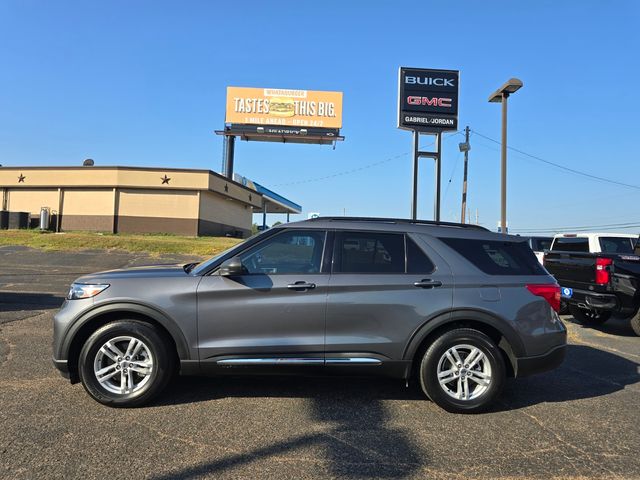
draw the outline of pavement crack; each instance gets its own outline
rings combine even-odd
[[[576,445],[565,439],[559,434],[547,426],[539,419],[534,415],[522,409],[514,410],[526,417],[540,428],[550,434],[559,442],[579,453],[595,467],[604,470],[614,478],[622,478],[611,470],[603,466],[586,451]],[[563,457],[569,462],[576,472],[579,472],[578,467],[569,456],[566,455],[562,452]],[[501,401],[501,403],[511,410],[511,406]]]

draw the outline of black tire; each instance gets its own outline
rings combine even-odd
[[[112,407],[135,407],[145,404],[162,391],[172,377],[175,370],[175,355],[169,342],[151,324],[137,320],[118,320],[105,325],[94,332],[86,341],[80,353],[78,364],[78,370],[82,384],[89,395],[99,402]],[[113,384],[123,377],[127,366],[134,372],[136,368],[142,368],[132,363],[123,363],[105,355],[101,349],[109,341],[123,337],[135,339],[143,344],[138,355],[131,358],[130,362],[139,361],[149,363],[150,357],[152,366],[150,374],[130,373],[125,378],[125,382],[132,378],[132,383],[138,380],[142,385],[124,393],[117,393],[112,390],[118,386]],[[108,373],[115,373],[113,378],[100,384],[96,375],[95,363],[108,366],[115,365]],[[115,343],[117,349],[122,352],[127,343],[124,339]],[[124,356],[121,361],[125,361]],[[148,377],[146,381],[141,381]]]
[[[632,329],[637,336],[640,336],[640,309],[635,315],[630,318],[630,324]]]
[[[611,316],[611,312],[593,310],[589,309],[584,309],[576,306],[570,305],[569,310],[572,316],[580,323],[587,326],[596,326],[601,325],[608,320]]]
[[[419,372],[420,383],[423,391],[431,400],[444,409],[453,413],[477,413],[485,410],[492,404],[502,391],[506,375],[506,371],[503,357],[498,347],[488,336],[481,332],[470,328],[461,328],[445,332],[431,344],[422,357]],[[443,362],[446,354],[452,347],[466,345],[477,348],[484,354],[491,370],[490,382],[479,396],[467,400],[455,398],[446,391],[447,386],[441,386],[438,377],[438,368],[442,358]],[[457,377],[452,382],[459,385]],[[472,382],[466,381],[470,385],[479,385]]]

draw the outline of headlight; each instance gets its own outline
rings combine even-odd
[[[95,296],[104,290],[109,287],[109,284],[83,284],[75,283],[71,285],[67,298],[68,300],[83,299],[90,298]]]

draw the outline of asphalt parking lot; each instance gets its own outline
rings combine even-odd
[[[583,328],[565,316],[571,343],[565,364],[554,372],[509,382],[498,405],[489,413],[471,416],[448,414],[423,398],[415,386],[389,380],[352,378],[178,378],[154,404],[140,409],[110,409],[91,400],[80,385],[70,385],[50,365],[51,319],[70,282],[81,273],[131,265],[188,261],[179,257],[155,259],[140,255],[110,252],[46,253],[19,247],[0,247],[0,478],[15,479],[54,478],[143,478],[158,479],[234,478],[377,478],[440,479],[477,478],[640,478],[640,341],[623,320],[613,319],[598,330]]]

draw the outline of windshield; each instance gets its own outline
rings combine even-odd
[[[231,247],[215,256],[197,264],[188,270],[195,275],[199,275],[205,272],[214,264],[220,259],[226,255],[233,250],[245,245],[249,242],[253,242],[256,238],[270,231],[266,230],[257,233],[240,243]]]
[[[600,237],[599,241],[602,252],[609,253],[621,253],[625,254],[634,252],[634,239],[630,238],[620,237]]]

